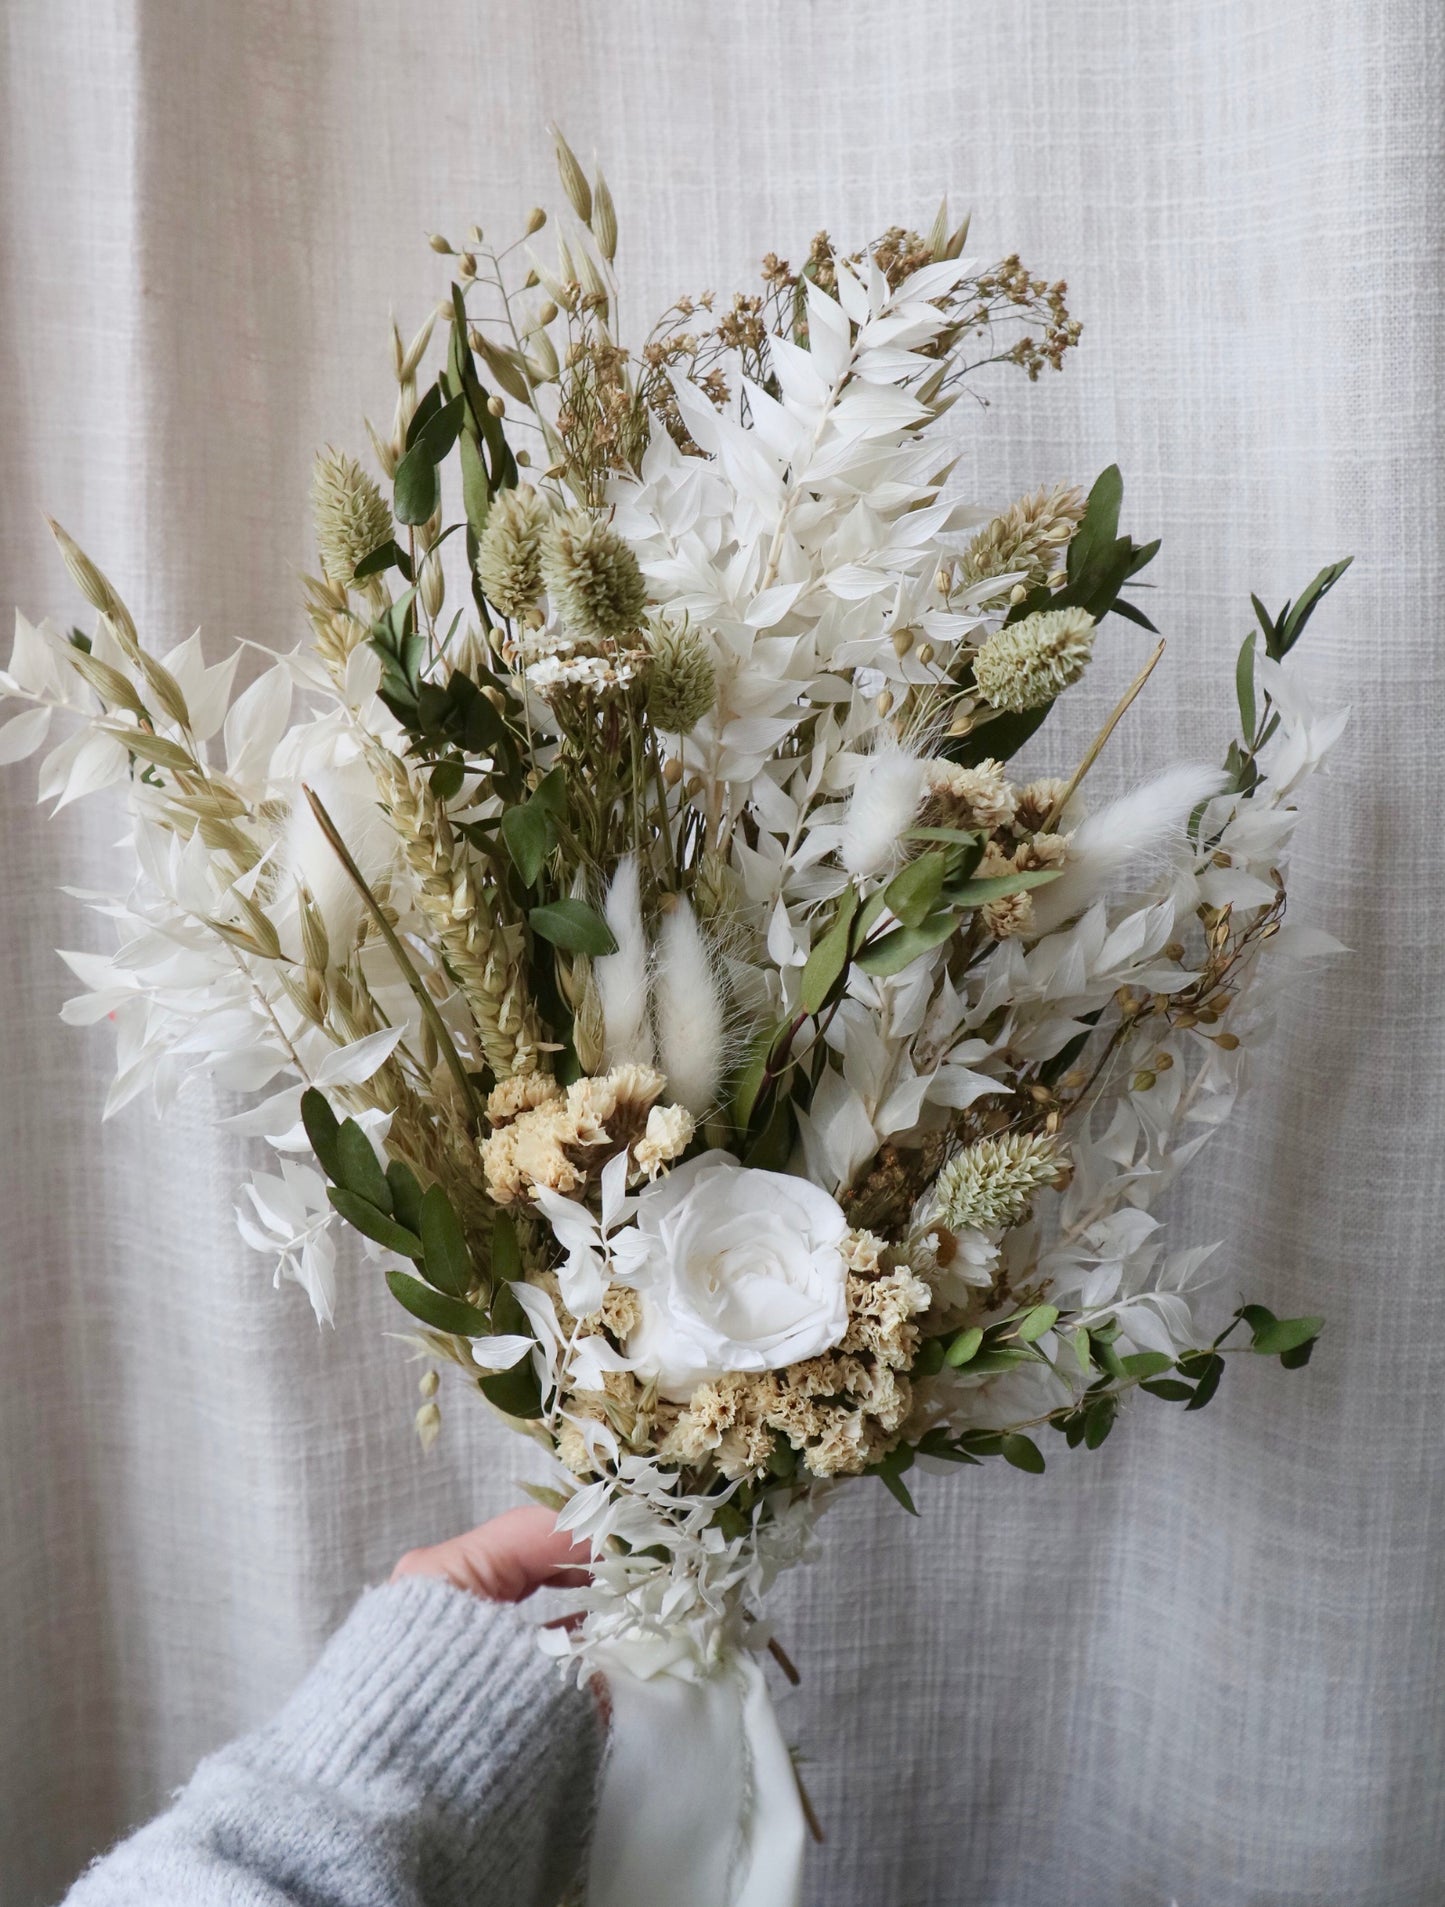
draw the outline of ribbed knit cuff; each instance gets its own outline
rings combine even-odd
[[[366,1592],[282,1713],[254,1739],[273,1773],[355,1796],[373,1786],[404,1789],[418,1799],[435,1827],[445,1827],[448,1847],[432,1846],[433,1882],[471,1867],[482,1853],[506,1861],[514,1875],[555,1871],[565,1883],[587,1843],[605,1736],[594,1701],[539,1651],[531,1626],[513,1607],[484,1603],[440,1580],[414,1577]]]

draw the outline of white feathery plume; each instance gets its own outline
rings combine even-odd
[[[618,863],[604,903],[603,914],[617,944],[617,952],[596,958],[593,969],[603,1014],[605,1062],[609,1068],[628,1063],[653,1064],[654,1044],[649,1014],[648,946],[642,917],[639,871],[635,855],[628,855]]]
[[[914,822],[924,791],[924,763],[910,748],[890,739],[865,758],[858,769],[841,826],[839,856],[848,873],[857,879],[872,875],[892,866],[899,858],[902,835]]]
[[[671,1097],[699,1120],[715,1108],[726,1040],[724,1007],[717,969],[690,904],[684,898],[664,917],[658,938],[655,1004],[660,1066],[667,1077]]]
[[[1172,767],[1084,819],[1073,833],[1068,858],[1060,878],[1032,892],[1035,932],[1048,933],[1086,905],[1117,889],[1131,869],[1162,856],[1171,844],[1179,842],[1189,816],[1200,803],[1221,792],[1228,778],[1219,768],[1186,762]]]

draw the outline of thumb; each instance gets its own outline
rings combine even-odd
[[[574,1545],[569,1534],[557,1530],[553,1512],[537,1506],[512,1509],[463,1535],[433,1546],[414,1550],[404,1555],[393,1570],[391,1581],[417,1575],[440,1578],[484,1600],[515,1603],[529,1596],[539,1587],[578,1587],[589,1581],[587,1547]]]

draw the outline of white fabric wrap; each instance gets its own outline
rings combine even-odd
[[[704,1663],[688,1638],[638,1637],[606,1643],[594,1656],[608,1679],[613,1721],[589,1865],[586,1907],[796,1907],[800,1901],[805,1825],[797,1784],[761,1667],[749,1651],[729,1646]]]

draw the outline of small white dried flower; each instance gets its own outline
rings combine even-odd
[[[942,1169],[934,1186],[933,1207],[936,1217],[952,1231],[991,1230],[1016,1224],[1025,1214],[1036,1190],[1057,1183],[1065,1171],[1060,1143],[1053,1136],[1012,1133],[980,1140],[958,1152]]]
[[[1095,619],[1084,609],[1073,607],[1036,613],[1013,625],[998,630],[983,643],[974,659],[974,680],[981,695],[995,708],[1020,713],[1049,703],[1081,676],[1091,657]]]
[[[541,539],[541,574],[553,605],[567,626],[597,641],[618,639],[637,627],[646,602],[646,587],[634,553],[608,522],[576,508],[551,521]]]
[[[354,582],[356,567],[391,536],[393,519],[376,483],[354,460],[330,448],[316,457],[311,492],[317,542],[322,567],[328,581],[344,589]]]
[[[525,673],[528,684],[547,699],[564,688],[576,688],[595,693],[624,686],[631,681],[635,672],[634,663],[625,656],[612,659],[603,656],[585,655],[568,658],[553,653],[527,666]]]
[[[493,502],[480,539],[476,567],[482,591],[500,615],[513,619],[521,617],[535,602],[542,588],[541,539],[551,513],[547,501],[531,484],[500,491]]]

